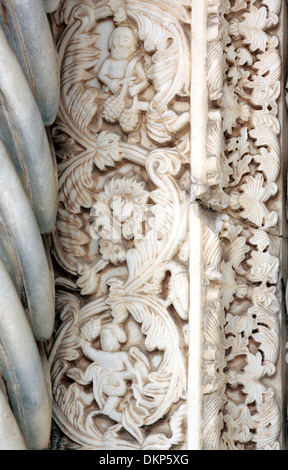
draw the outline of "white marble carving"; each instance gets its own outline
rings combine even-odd
[[[62,97],[59,116],[53,131],[59,163],[59,204],[57,230],[54,235],[54,253],[59,266],[59,276],[56,280],[58,304],[61,320],[50,354],[50,363],[53,386],[55,423],[69,439],[65,446],[88,449],[158,449],[182,448],[186,438],[187,350],[186,335],[188,315],[188,265],[186,241],[189,219],[189,79],[190,75],[189,36],[190,11],[188,2],[99,1],[71,2],[67,1],[51,19],[61,61]]]
[[[54,154],[49,141],[49,132],[46,126],[55,120],[59,103],[57,56],[47,17],[42,2],[31,0],[12,1],[0,0],[0,58],[1,68],[0,91],[0,240],[0,416],[0,450],[45,450],[49,448],[52,413],[51,384],[44,344],[53,333],[55,315],[54,282],[52,265],[49,252],[50,234],[55,224],[57,209],[57,183]]]
[[[193,447],[208,449],[275,449],[281,447],[282,391],[280,355],[281,297],[279,288],[281,240],[280,223],[282,196],[280,182],[281,157],[279,107],[281,64],[278,35],[281,0],[193,0],[116,0],[65,0],[50,18],[61,62],[61,105],[53,136],[59,163],[59,200],[57,228],[53,236],[53,250],[56,262],[56,276],[58,320],[49,359],[53,388],[55,432],[51,445],[57,447],[57,435],[62,435],[62,449],[182,449]],[[189,265],[189,250],[196,246],[196,254]],[[192,101],[189,93],[192,74]],[[194,11],[191,31],[191,5]],[[198,438],[191,436],[197,427]]]
[[[203,236],[205,272],[207,283],[204,316],[204,355],[205,365],[204,426],[203,447],[209,449],[262,449],[279,447],[281,436],[282,395],[278,391],[278,374],[281,369],[279,353],[281,344],[280,329],[280,304],[279,287],[281,244],[279,234],[278,219],[282,197],[279,178],[280,166],[280,130],[278,100],[280,93],[281,63],[278,39],[274,29],[278,24],[281,1],[246,2],[210,1],[208,13],[208,27],[211,32],[207,46],[210,75],[208,80],[209,100],[209,117],[207,159],[211,159],[210,142],[217,143],[218,151],[213,158],[221,170],[205,182],[207,189],[200,196],[206,206],[209,186],[218,184],[220,193],[213,207],[219,213],[209,217],[203,215]]]

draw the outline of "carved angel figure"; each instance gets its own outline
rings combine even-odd
[[[137,41],[131,29],[125,26],[121,26],[116,28],[110,35],[108,47],[111,52],[110,56],[104,61],[100,70],[98,77],[99,79],[113,95],[107,99],[104,105],[103,116],[106,121],[110,123],[114,123],[118,122],[125,133],[132,133],[138,128],[140,119],[140,110],[143,109],[143,103],[139,102],[138,95],[148,88],[149,82],[141,62],[141,55],[136,55],[137,49]],[[131,101],[132,97],[132,104],[130,107]]]
[[[122,422],[122,413],[119,406],[128,392],[128,381],[132,381],[135,377],[133,366],[128,353],[121,351],[121,344],[127,340],[127,336],[125,331],[119,324],[107,323],[102,328],[100,319],[94,319],[87,323],[91,325],[81,330],[81,348],[85,357],[93,362],[87,369],[84,375],[87,383],[93,381],[93,391],[95,399],[100,409],[93,414],[105,414],[118,423]],[[96,349],[92,346],[92,342],[100,337],[101,350]]]

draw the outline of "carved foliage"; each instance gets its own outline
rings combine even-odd
[[[215,116],[222,116],[218,124],[218,166],[223,171],[217,174],[218,181],[213,180],[228,197],[228,208],[218,203],[217,211],[224,210],[234,217],[218,216],[214,229],[211,225],[205,226],[203,235],[206,288],[205,322],[205,346],[204,448],[215,449],[263,449],[278,448],[281,425],[281,415],[273,383],[279,358],[280,334],[279,318],[280,308],[278,297],[280,241],[268,234],[272,227],[277,231],[277,214],[278,180],[280,168],[280,157],[278,109],[277,100],[280,93],[280,80],[281,65],[277,38],[273,30],[279,21],[280,1],[264,1],[260,2],[239,0],[234,2],[219,1],[210,3],[208,28],[215,34],[209,37],[208,52],[211,74],[208,82],[210,101],[210,128]],[[209,146],[206,151],[208,160],[212,154]]]
[[[217,151],[214,146],[215,166],[218,170],[216,179],[207,178],[208,186],[219,185],[229,197],[228,210],[233,216],[263,228],[276,227],[278,218],[277,212],[272,205],[278,190],[277,181],[280,169],[280,150],[279,141],[280,125],[277,117],[278,113],[277,101],[280,93],[281,61],[278,46],[278,40],[272,29],[278,25],[281,1],[266,2],[246,1],[229,2],[228,1],[210,2],[208,29],[210,33],[208,45],[208,83],[210,103],[210,120],[209,133],[218,134],[218,138],[208,136],[208,141],[217,142]],[[215,128],[215,116],[221,116],[221,124]],[[213,152],[208,144],[207,157],[209,163]]]
[[[60,275],[56,278],[59,322],[50,354],[50,361],[53,389],[55,422],[74,445],[87,449],[167,449],[182,446],[185,440],[186,398],[186,336],[188,313],[188,286],[186,238],[188,229],[187,179],[189,147],[189,48],[186,32],[190,19],[188,2],[152,1],[76,1],[66,0],[52,18],[61,64],[61,107],[53,135],[59,161],[59,205],[57,227],[53,237],[55,258]]]
[[[280,307],[276,293],[279,271],[278,246],[275,247],[269,235],[262,230],[245,228],[228,219],[222,219],[220,233],[216,232],[207,226],[204,230],[206,248],[205,257],[206,275],[209,280],[205,313],[205,362],[206,366],[205,389],[205,448],[242,449],[263,449],[268,445],[274,445],[279,436],[281,419],[279,406],[272,387],[263,382],[263,378],[273,377],[278,363],[280,326],[279,319]]]

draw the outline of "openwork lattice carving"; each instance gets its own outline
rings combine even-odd
[[[214,171],[214,178],[207,178],[208,186],[218,185],[218,192],[212,208],[223,214],[206,219],[203,228],[203,241],[205,249],[205,270],[207,281],[207,297],[205,311],[205,349],[204,448],[253,449],[277,448],[281,427],[281,414],[275,384],[280,344],[279,263],[281,247],[279,235],[278,221],[281,199],[279,188],[280,155],[278,107],[281,67],[278,39],[274,31],[278,24],[281,1],[240,1],[210,1],[208,28],[211,33],[208,49],[210,113],[207,159],[212,159],[222,171]],[[215,142],[219,142],[215,159]],[[207,196],[203,193],[203,200],[206,205]]]
[[[82,0],[66,0],[51,18],[61,64],[61,106],[53,137],[59,161],[59,205],[57,227],[53,240],[57,271],[58,325],[50,352],[50,367],[53,385],[55,423],[64,434],[62,448],[109,449],[177,449],[186,447],[188,351],[193,332],[188,333],[188,313],[201,316],[204,335],[202,356],[204,376],[194,387],[203,394],[200,446],[206,449],[279,449],[281,438],[281,401],[279,356],[281,323],[279,286],[281,239],[278,216],[281,212],[279,104],[281,64],[278,35],[281,0],[209,0],[205,20],[205,62],[203,79],[207,100],[198,111],[202,122],[207,113],[205,150],[198,159],[190,145],[190,89],[191,2],[187,0]],[[193,312],[193,299],[189,299],[188,256],[194,228],[189,226],[189,208],[191,201],[201,227],[201,254],[202,284],[197,304],[204,310]],[[199,282],[190,266],[190,285]]]

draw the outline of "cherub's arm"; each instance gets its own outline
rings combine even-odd
[[[149,85],[149,81],[148,80],[144,69],[141,63],[139,62],[138,62],[135,67],[138,83],[134,84],[129,87],[129,93],[131,97],[133,97],[139,94],[147,89]]]
[[[93,362],[97,362],[97,353],[95,349],[91,347],[90,343],[87,341],[83,339],[82,338],[81,344],[81,348],[84,355]]]
[[[98,74],[98,79],[107,86],[112,93],[115,94],[119,93],[121,87],[118,83],[118,79],[112,79],[109,77],[111,61],[114,59],[112,59],[107,58],[103,63]]]

